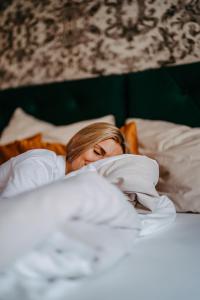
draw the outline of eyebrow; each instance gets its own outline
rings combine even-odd
[[[99,145],[97,144],[94,146],[96,147],[101,151],[101,155],[105,155],[106,153],[105,149]]]

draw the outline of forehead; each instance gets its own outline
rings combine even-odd
[[[99,146],[106,152],[106,154],[110,155],[121,154],[123,152],[121,147],[119,143],[118,143],[112,139],[108,139],[103,141],[102,141],[97,144]]]

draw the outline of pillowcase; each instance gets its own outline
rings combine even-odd
[[[38,133],[42,133],[42,140],[49,142],[55,142],[66,144],[73,135],[82,128],[95,122],[107,122],[115,125],[114,115],[110,115],[95,119],[88,120],[74,123],[69,125],[60,126],[56,126],[52,124],[38,119],[24,112],[21,108],[17,108],[13,114],[7,127],[3,131],[0,140],[1,145],[13,142],[13,141],[18,140],[24,139],[34,135]]]
[[[112,183],[117,184],[124,193],[131,194],[136,192],[141,193],[147,194],[150,196],[157,197],[158,195],[155,186],[157,183],[159,175],[158,166],[157,162],[145,156],[128,154],[125,154],[116,156],[104,159],[105,160],[98,161],[93,164],[99,174],[108,179]]]
[[[156,160],[159,164],[160,176],[157,188],[160,194],[167,194],[175,204],[177,212],[200,212],[200,187],[199,183],[200,173],[200,128],[192,128],[184,125],[180,125],[169,122],[139,119],[134,118],[126,121],[128,123],[132,121],[136,122],[138,135],[139,152]]]
[[[66,146],[62,144],[56,143],[54,143],[42,142],[42,136],[40,133],[29,138],[20,140],[16,140],[15,142],[10,143],[6,145],[0,145],[0,164],[1,164],[13,157],[14,157],[28,150],[35,149],[47,149],[53,151],[59,155],[66,155]]]
[[[10,119],[9,123],[5,128],[2,133],[0,140],[0,144],[3,145],[10,143],[16,140],[19,140],[30,137],[40,132],[54,128],[54,125],[51,124],[41,120],[39,120],[32,116],[24,112],[21,108],[17,108],[14,112]]]

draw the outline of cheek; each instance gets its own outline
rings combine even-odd
[[[81,163],[82,159],[81,161],[81,157],[76,158],[74,161],[73,160],[71,164],[73,172],[74,171],[80,169],[83,165]]]
[[[90,149],[88,150],[84,153],[82,157],[84,161],[94,161],[96,157],[96,156],[93,151],[93,149]]]

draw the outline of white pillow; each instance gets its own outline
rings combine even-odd
[[[158,181],[159,177],[159,169],[158,165],[156,161],[144,155],[124,154],[110,157],[103,159],[97,161],[87,165],[79,170],[72,172],[67,175],[68,178],[84,173],[91,172],[96,172],[100,175],[104,177],[111,183],[117,185],[120,190],[128,196],[127,200],[129,200],[135,206],[143,211],[147,209],[155,213],[164,214],[168,223],[167,218],[170,217],[174,218],[175,209],[173,204],[169,200],[166,196],[159,196],[159,195],[155,187]],[[158,219],[158,214],[155,218]]]
[[[60,126],[56,126],[52,124],[38,119],[24,112],[21,108],[17,108],[13,114],[7,127],[3,131],[0,140],[1,145],[9,143],[15,141],[13,140],[18,140],[29,137],[37,133],[42,132],[44,142],[45,141],[54,142],[58,142],[66,144],[71,137],[78,131],[84,127],[91,124],[95,122],[107,122],[115,125],[115,120],[113,115],[108,115],[100,118],[88,120],[83,121],[74,123],[69,125]]]
[[[160,176],[157,190],[162,194],[167,194],[171,198],[175,205],[178,212],[200,212],[200,186],[199,182],[200,174],[200,128],[192,128],[184,125],[180,125],[169,122],[139,119],[129,119],[125,122],[135,121],[137,126],[139,147],[139,152],[154,159],[159,163],[160,171]]]
[[[44,131],[42,135],[43,136],[43,140],[49,142],[56,142],[64,144],[66,144],[73,135],[84,127],[96,122],[106,122],[115,125],[115,120],[113,115],[108,115],[103,117],[95,119],[87,120],[82,121],[78,122],[68,125],[58,126],[54,126],[54,128],[50,128]]]
[[[122,191],[128,194],[137,193],[142,193],[147,194],[150,196],[156,197],[159,196],[154,186],[157,184],[159,176],[158,165],[156,161],[142,155],[124,154],[100,160],[92,164],[96,169],[99,174],[106,178],[112,183],[117,184]]]

